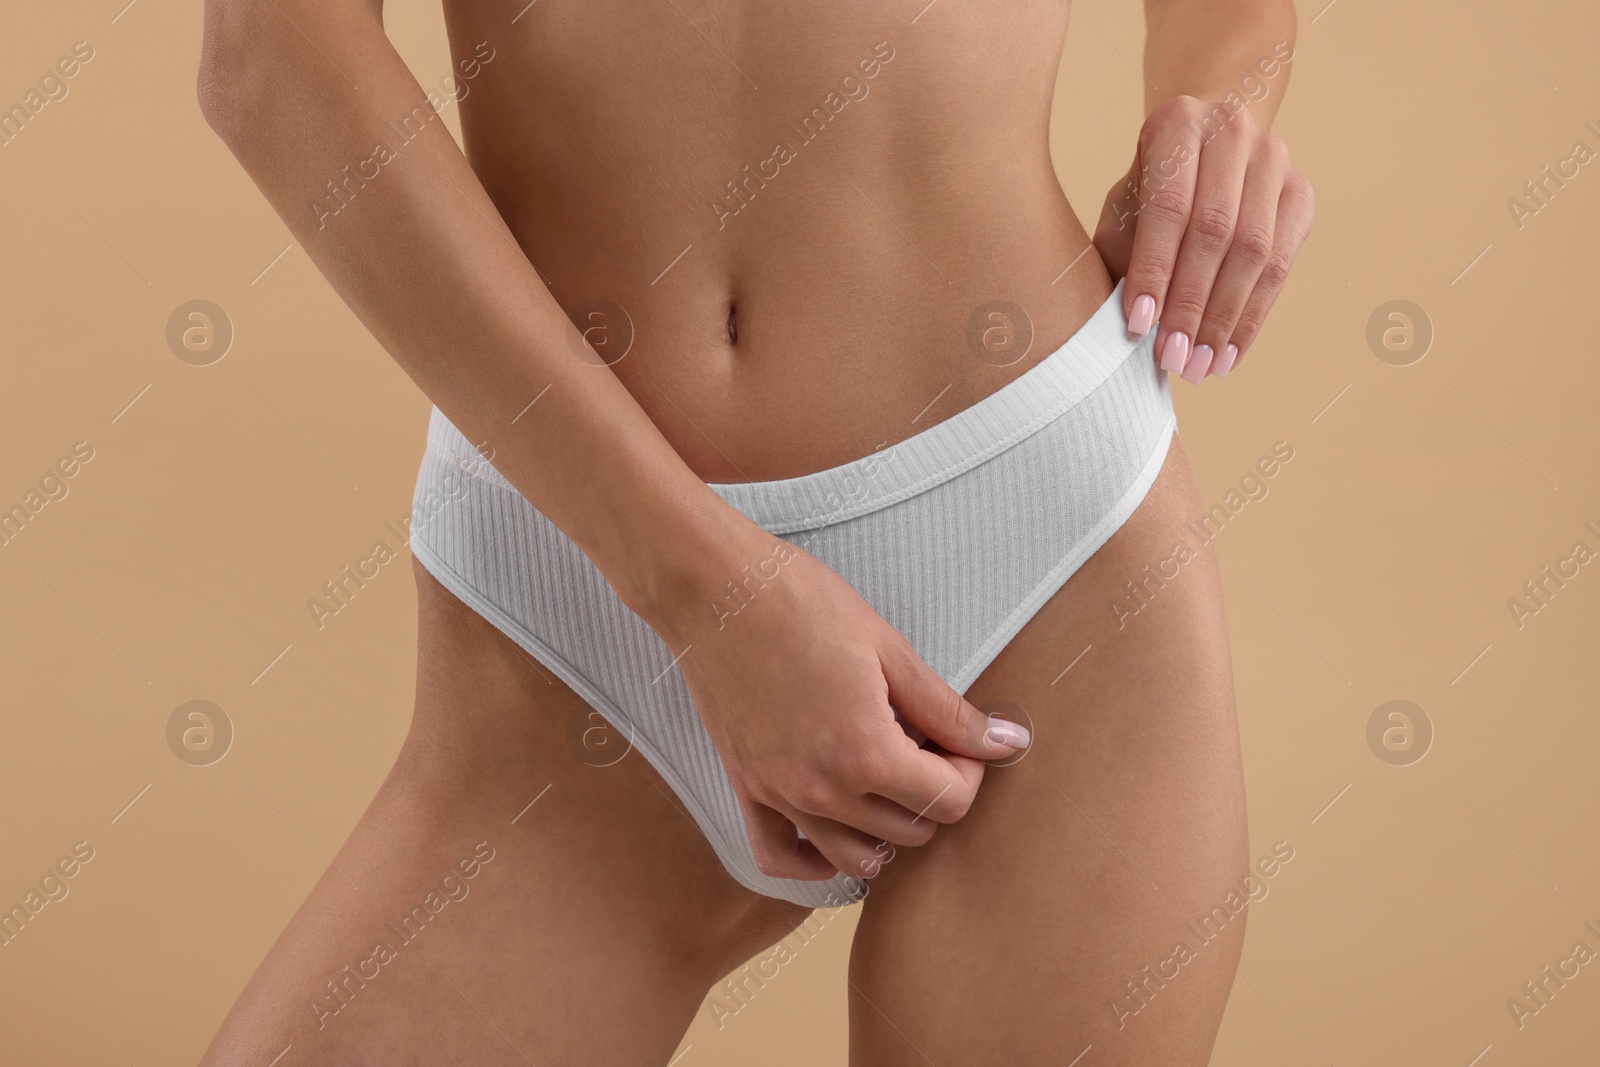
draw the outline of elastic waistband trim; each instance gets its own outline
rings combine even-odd
[[[1128,337],[1122,303],[1123,282],[1119,280],[1110,296],[1075,334],[1053,353],[1002,388],[955,415],[903,441],[846,464],[794,478],[746,483],[708,483],[713,492],[769,532],[779,534],[812,530],[857,518],[922,493],[987,461],[1031,436],[1078,404],[1135,354],[1153,360],[1154,330],[1138,341]]]
[[[810,531],[854,519],[913,497],[978,466],[1027,439],[1085,399],[1131,357],[1153,360],[1154,330],[1138,341],[1128,337],[1121,299],[1124,284],[1120,279],[1109,297],[1077,332],[1045,359],[979,402],[907,439],[849,463],[794,478],[743,483],[707,483],[710,490],[774,535]],[[470,475],[516,490],[435,407],[429,425],[428,444]]]

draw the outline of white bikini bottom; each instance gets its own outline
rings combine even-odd
[[[792,479],[710,486],[718,495],[768,531],[796,544],[842,575],[952,688],[963,693],[1040,608],[1134,511],[1162,466],[1176,424],[1166,377],[1152,356],[1154,330],[1138,342],[1127,338],[1119,284],[1105,304],[1059,349],[996,392],[943,422],[856,462]],[[436,408],[416,488],[412,545],[418,559],[441,583],[567,684],[643,755],[673,789],[734,879],[756,892],[815,908],[860,900],[867,884],[844,874],[823,882],[773,878],[759,871],[732,787],[667,645],[615,595],[591,560],[498,473]]]

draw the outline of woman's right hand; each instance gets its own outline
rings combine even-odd
[[[496,455],[495,466],[525,498],[590,556],[618,592],[677,652],[694,701],[739,793],[760,864],[773,875],[820,880],[837,869],[871,874],[879,863],[876,842],[918,843],[966,810],[981,775],[981,760],[1014,751],[983,742],[984,718],[952,692],[840,577],[802,553],[734,616],[718,620],[709,606],[741,569],[782,543],[721,502],[689,468],[599,355],[573,359],[574,326],[517,244],[504,236],[505,220],[443,123],[428,123],[406,149],[406,162],[363,193],[355,211],[306,210],[305,196],[370,143],[368,131],[426,104],[427,95],[385,33],[379,3],[280,0],[269,4],[207,2],[205,44],[197,86],[203,114],[266,195],[320,270],[396,361],[464,434]],[[677,577],[686,567],[711,578],[688,607],[678,611]],[[679,529],[672,561],[654,558],[643,541]],[[896,721],[893,710],[950,754],[925,751]],[[349,70],[363,91],[348,93]],[[524,414],[549,392],[534,418]]]
[[[924,845],[939,824],[956,822],[967,812],[983,775],[984,761],[1010,756],[1028,743],[1026,729],[1003,719],[990,720],[947,685],[849,583],[810,554],[747,523],[741,552],[711,596],[685,597],[652,623],[673,649],[701,719],[717,749],[741,805],[758,867],[769,876],[820,881],[838,872],[869,879],[892,855],[892,845]],[[923,748],[923,737],[940,749]]]

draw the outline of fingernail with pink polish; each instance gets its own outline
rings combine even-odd
[[[989,725],[984,736],[993,745],[1020,749],[1028,747],[1030,740],[1030,734],[1026,727],[1010,721],[991,716],[988,720]]]
[[[1216,376],[1225,378],[1237,360],[1238,350],[1237,345],[1229,343],[1218,356],[1211,369]]]
[[[1182,373],[1182,377],[1194,384],[1200,384],[1212,364],[1214,353],[1210,345],[1199,344],[1194,347],[1193,352]]]
[[[1155,301],[1149,294],[1141,294],[1135,300],[1132,307],[1132,312],[1128,320],[1128,333],[1135,338],[1141,338],[1148,333],[1153,323],[1155,310]]]
[[[1190,339],[1182,332],[1175,331],[1167,335],[1160,355],[1160,367],[1168,372],[1177,373],[1182,371],[1189,353]]]

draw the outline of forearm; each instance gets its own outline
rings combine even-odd
[[[1144,54],[1146,116],[1164,101],[1183,95],[1219,102],[1232,97],[1249,109],[1260,128],[1269,129],[1287,87],[1296,33],[1296,16],[1291,0],[1145,0],[1147,30]]]
[[[587,552],[628,604],[648,618],[672,587],[695,582],[742,519],[694,476],[610,370],[578,357],[578,334],[513,239],[455,142],[383,32],[378,6],[324,0],[211,0],[199,89],[204,114],[338,293],[420,388],[532,503]],[[387,149],[387,162],[373,161],[378,144]]]

